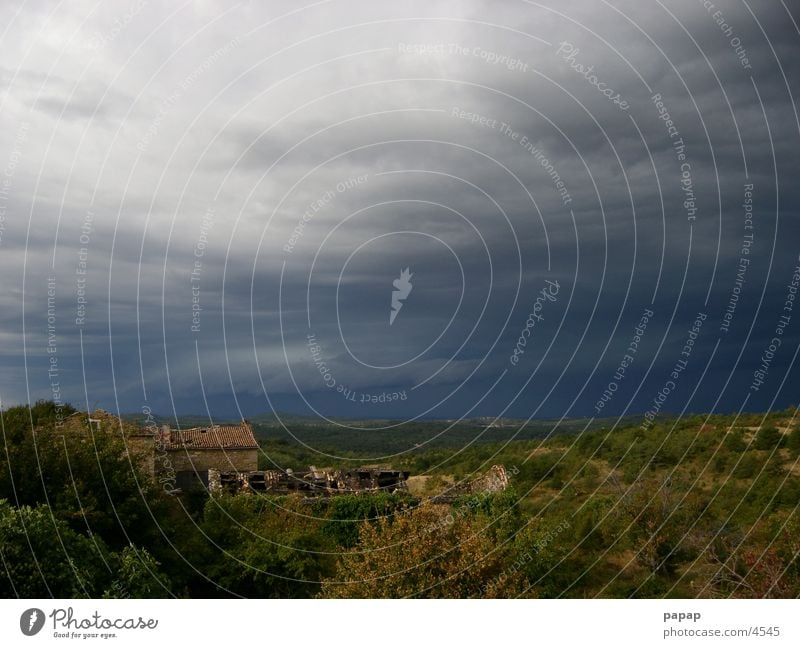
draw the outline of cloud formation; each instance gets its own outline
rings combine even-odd
[[[665,411],[764,409],[795,401],[800,314],[792,306],[800,257],[798,207],[797,15],[782,3],[704,2],[408,2],[391,4],[349,0],[312,3],[198,2],[166,7],[142,0],[126,8],[90,3],[16,3],[3,38],[0,150],[0,270],[4,276],[0,328],[4,361],[0,390],[3,404],[61,395],[83,408],[100,402],[110,409],[233,415],[279,409],[351,417],[568,416],[647,412],[667,382],[675,383],[660,406]],[[390,327],[393,282],[408,267],[414,287]],[[633,354],[628,351],[646,311],[653,312]],[[615,394],[596,406],[612,383]],[[554,284],[558,293],[537,299]]]

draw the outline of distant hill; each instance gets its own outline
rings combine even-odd
[[[607,428],[634,425],[641,417],[635,416],[595,419],[580,418],[559,420],[555,419],[543,419],[526,422],[520,419],[485,417],[461,420],[425,420],[405,422],[385,419],[333,419],[334,423],[307,416],[281,412],[260,414],[248,418],[258,439],[293,444],[301,443],[326,452],[375,456],[425,449],[444,448],[462,448],[470,445],[542,439],[555,435],[570,434]],[[181,415],[176,422],[182,427],[195,427],[207,425],[211,422],[206,415]],[[153,417],[158,425],[165,423],[176,425],[175,418],[155,415]],[[142,414],[122,414],[125,420],[143,422]],[[217,419],[214,423],[230,422],[226,419]]]

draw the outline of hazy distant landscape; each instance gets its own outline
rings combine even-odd
[[[248,417],[259,439],[292,443],[302,442],[313,448],[338,452],[379,455],[401,453],[430,448],[461,448],[472,444],[498,443],[517,440],[543,439],[554,434],[575,433],[603,428],[622,427],[634,423],[642,417],[631,416],[620,418],[545,420],[527,421],[501,418],[497,419],[450,421],[424,421],[335,419],[336,425],[313,418],[279,413]],[[170,422],[185,427],[210,424],[208,416],[154,417],[157,422]],[[128,414],[121,417],[132,422],[142,422],[142,415]]]

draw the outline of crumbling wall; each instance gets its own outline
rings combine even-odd
[[[212,468],[221,471],[249,472],[257,469],[258,461],[258,449],[239,449],[220,450],[184,448],[168,449],[167,453],[173,470],[177,472],[190,471],[204,472]]]
[[[494,465],[483,475],[473,480],[460,482],[449,488],[444,492],[430,499],[437,503],[446,503],[451,502],[459,497],[476,494],[495,493],[504,491],[509,486],[509,481],[507,473],[504,466],[500,465]]]
[[[471,493],[482,493],[487,492],[491,493],[504,491],[508,487],[509,481],[504,465],[494,465],[482,476],[475,480],[470,482],[469,486]]]
[[[213,487],[211,475],[209,470],[209,488],[210,492],[261,492],[275,494],[285,494],[298,493],[309,497],[382,491],[391,492],[407,490],[405,483],[410,473],[391,469],[370,467],[356,469],[329,471],[320,471],[312,466],[307,470],[295,471],[291,469],[279,470],[237,472],[233,471],[217,471]]]

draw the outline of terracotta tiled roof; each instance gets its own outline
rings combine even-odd
[[[193,448],[214,449],[255,449],[259,447],[254,437],[250,424],[244,421],[240,424],[226,425],[217,425],[205,427],[191,428],[178,430],[174,429],[170,431],[169,449]]]

